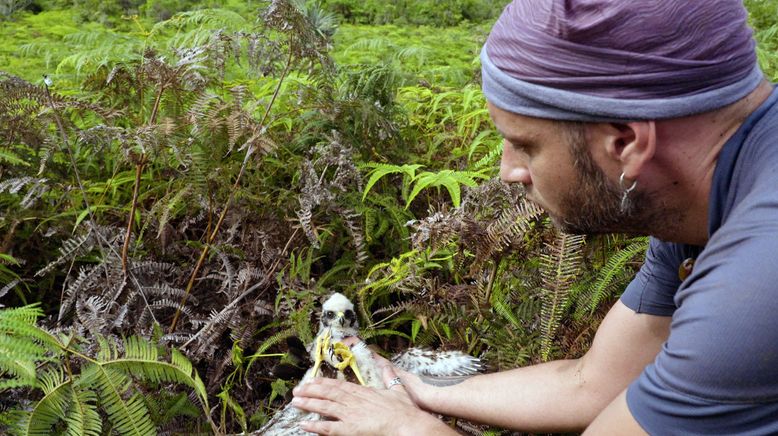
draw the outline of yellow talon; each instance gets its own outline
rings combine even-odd
[[[312,377],[317,377],[320,366],[325,356],[325,352],[329,347],[331,335],[331,331],[328,329],[326,333],[317,338],[316,342],[315,357]]]
[[[347,367],[351,368],[361,385],[366,385],[359,370],[357,363],[349,347],[342,343],[338,342],[333,345],[333,353],[339,357],[341,361],[336,367],[339,371],[343,371]]]

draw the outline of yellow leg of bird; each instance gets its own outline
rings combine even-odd
[[[351,368],[361,385],[365,385],[364,379],[362,377],[356,361],[350,348],[345,344],[338,342],[333,345],[333,352],[340,358],[341,362],[337,366],[338,371],[343,371],[347,367]]]
[[[326,351],[329,347],[331,335],[331,333],[328,329],[324,334],[318,337],[317,338],[315,346],[315,356],[312,377],[317,377],[320,367],[325,355]]]

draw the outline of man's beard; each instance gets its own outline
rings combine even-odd
[[[668,230],[666,226],[674,226],[678,221],[680,214],[660,208],[653,196],[637,189],[629,193],[622,209],[622,199],[627,186],[621,187],[610,181],[602,170],[594,161],[588,150],[588,145],[583,131],[578,132],[572,131],[569,136],[577,178],[562,197],[560,207],[561,216],[551,214],[552,221],[564,232],[575,234],[588,234],[621,233],[641,235],[656,233],[657,226],[665,226],[664,230]]]

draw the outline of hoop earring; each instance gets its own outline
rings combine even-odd
[[[625,176],[623,172],[622,172],[619,179],[619,183],[620,187],[623,191],[620,208],[621,213],[625,212],[629,203],[629,194],[636,188],[637,184],[637,180],[634,180],[632,184],[627,188],[625,188]]]

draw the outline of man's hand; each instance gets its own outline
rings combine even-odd
[[[402,384],[397,384],[386,390],[380,390],[333,379],[317,378],[293,390],[295,397],[291,403],[296,407],[332,418],[334,421],[303,422],[299,425],[303,430],[324,435],[392,435],[423,434],[456,434],[439,420],[418,408]],[[386,385],[397,376],[390,364],[383,367],[383,378]]]

